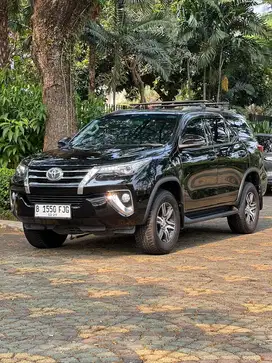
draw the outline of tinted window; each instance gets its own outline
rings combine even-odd
[[[192,140],[193,143],[195,139],[200,140],[205,140],[207,143],[206,135],[205,133],[203,124],[202,119],[195,119],[191,121],[190,121],[187,126],[182,137],[183,141],[187,140],[185,141],[189,143],[190,143],[189,140]]]
[[[226,119],[228,124],[230,125],[232,129],[234,129],[237,134],[239,137],[239,139],[246,139],[251,138],[253,137],[253,133],[246,120],[243,116],[239,115],[234,116],[232,115],[224,115],[225,119]]]
[[[229,141],[229,132],[224,120],[220,118],[205,118],[206,127],[211,135],[212,139],[215,144],[221,144],[228,143]]]
[[[109,116],[93,121],[76,136],[71,142],[71,146],[77,148],[86,149],[97,146],[137,145],[148,144],[161,144],[163,145],[169,142],[177,125],[177,116],[173,115],[139,114],[135,115],[123,115]]]
[[[272,137],[271,135],[267,136],[263,135],[256,135],[256,137],[260,145],[262,145],[264,147],[264,151],[267,152],[272,152]]]

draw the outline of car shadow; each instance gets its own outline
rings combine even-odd
[[[65,243],[63,251],[75,251],[84,250],[84,254],[87,255],[91,254],[94,255],[108,254],[109,256],[126,255],[137,255],[142,253],[136,246],[134,235],[116,236],[98,236],[88,235],[86,236],[69,240]],[[193,225],[181,231],[178,245],[173,253],[195,247],[219,242],[240,235],[237,235],[231,232],[225,219],[219,219],[221,220],[216,220]],[[258,227],[257,232],[261,232],[271,227],[271,220],[263,218],[261,218]]]

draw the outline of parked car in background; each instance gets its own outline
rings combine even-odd
[[[257,134],[256,137],[260,145],[262,145],[264,149],[264,155],[265,167],[267,171],[268,181],[268,188],[271,189],[272,187],[272,134]]]

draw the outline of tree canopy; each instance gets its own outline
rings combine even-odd
[[[256,6],[260,1],[242,0],[74,0],[9,0],[0,0],[0,78],[9,83],[6,89],[19,99],[14,101],[20,106],[16,113],[5,104],[6,93],[0,94],[0,151],[5,153],[5,164],[10,162],[15,149],[5,143],[12,138],[11,132],[4,131],[7,124],[27,120],[38,129],[29,129],[32,136],[36,132],[38,140],[37,147],[41,148],[42,140],[44,149],[55,148],[58,139],[72,134],[91,117],[103,113],[105,100],[111,94],[114,107],[117,102],[116,93],[125,90],[127,99],[122,101],[157,99],[166,100],[197,98],[230,101],[233,106],[257,108],[268,114],[272,110],[272,84],[271,43],[272,13],[256,13]],[[33,113],[26,112],[22,90],[34,93],[29,105]],[[23,122],[16,132],[15,142],[24,128],[30,127]],[[20,156],[25,153],[20,149]]]

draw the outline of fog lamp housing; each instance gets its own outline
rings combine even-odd
[[[113,191],[108,191],[106,198],[109,205],[117,212],[122,216],[127,217],[129,217],[134,214],[134,208],[133,199],[130,191],[128,190],[115,190]]]
[[[17,198],[17,194],[15,192],[11,192],[10,190],[10,203],[11,211],[14,211],[16,199]]]

